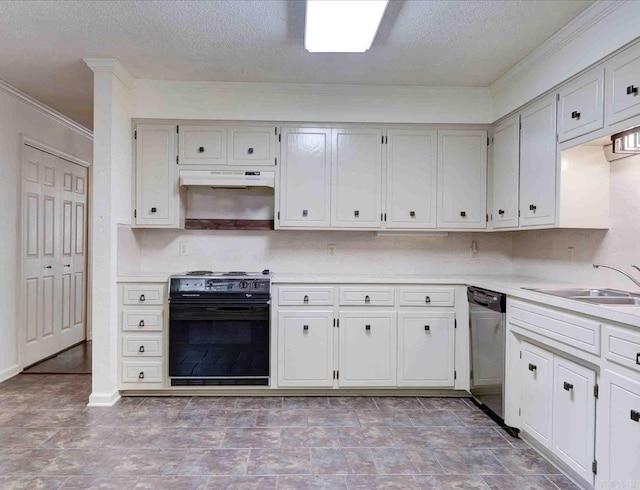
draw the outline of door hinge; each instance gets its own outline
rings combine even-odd
[[[470,379],[473,379],[473,370],[470,370]]]
[[[487,212],[486,217],[486,221],[488,224],[489,220],[489,215]]]
[[[336,371],[334,370],[332,374],[333,379],[335,380],[336,378]]]
[[[597,399],[599,396],[599,385],[595,383],[593,393],[595,398]]]
[[[179,164],[179,156],[176,156],[176,164]]]
[[[518,213],[518,217],[522,216],[521,215],[521,211],[519,209]]]
[[[387,213],[384,213],[384,220],[386,223],[387,219]]]
[[[457,319],[454,319],[454,329],[457,329]]]
[[[490,139],[491,138],[487,137],[487,146],[491,145],[490,144]]]
[[[281,135],[282,134],[278,135],[278,142],[281,142]]]
[[[519,129],[522,129],[522,123],[523,122],[519,121]]]
[[[176,129],[177,134],[179,134],[179,124],[178,126],[177,124]]]
[[[278,210],[277,215],[278,221],[280,218],[280,210],[279,212]]]
[[[559,134],[556,134],[556,142],[560,141],[559,140]]]
[[[381,136],[381,144],[384,144],[384,136]]]
[[[339,319],[340,318],[336,319],[336,327],[339,328]]]
[[[519,408],[519,416],[521,416],[521,408]]]
[[[522,351],[520,351],[519,356],[521,360],[522,358]]]
[[[137,131],[138,130],[134,131],[134,140],[137,140]]]
[[[333,326],[335,329],[336,325],[336,320],[334,317],[333,322]]]
[[[457,371],[454,370],[454,380],[458,379],[457,378]]]
[[[594,460],[592,464],[592,472],[595,474],[597,474],[597,460]]]
[[[277,161],[277,157],[275,157],[275,165],[276,167],[278,162]]]
[[[383,213],[381,213],[381,221],[383,221]]]
[[[339,380],[339,370],[337,370],[336,373],[336,379]]]
[[[556,100],[559,101],[560,99],[560,94],[558,94],[560,93],[556,94]]]
[[[275,127],[274,130],[274,135],[277,135],[278,134],[277,127]]]
[[[138,209],[134,210],[134,218],[137,218],[137,210]]]
[[[385,144],[388,144],[388,136],[385,136]]]

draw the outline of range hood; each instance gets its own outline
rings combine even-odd
[[[180,170],[179,175],[179,180],[180,186],[202,186],[224,188],[270,187],[274,189],[275,183],[275,171],[220,171],[198,170]]]

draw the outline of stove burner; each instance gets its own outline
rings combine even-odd
[[[213,273],[212,271],[192,271],[188,272],[184,275],[191,276],[196,276],[209,275]]]
[[[243,271],[232,271],[221,274],[224,276],[243,276],[248,275],[248,273]]]

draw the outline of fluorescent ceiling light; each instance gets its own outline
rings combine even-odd
[[[305,47],[309,52],[366,52],[372,44],[389,0],[307,0],[306,10]]]

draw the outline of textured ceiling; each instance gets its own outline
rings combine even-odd
[[[21,90],[86,126],[92,127],[92,72],[81,62],[84,57],[118,58],[136,78],[183,80],[424,85],[431,86],[487,86],[591,4],[591,0],[500,1],[493,0],[437,1],[392,0],[372,48],[364,54],[310,54],[303,49],[305,1],[265,0],[176,1],[10,1],[0,1],[0,77]]]

